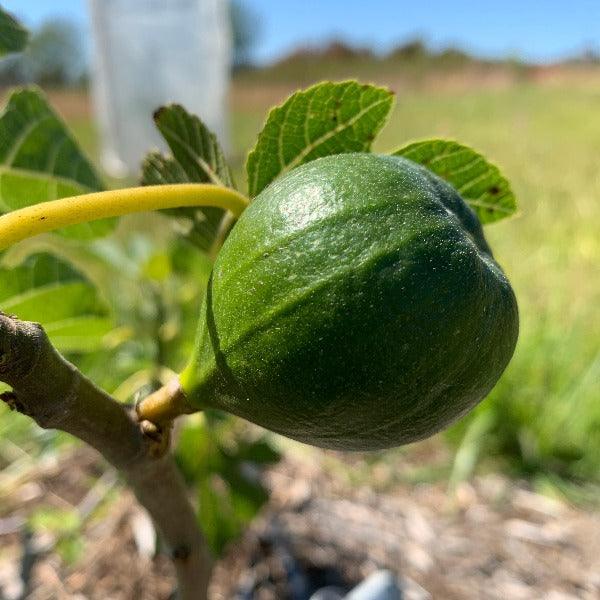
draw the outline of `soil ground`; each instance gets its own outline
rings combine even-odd
[[[241,541],[231,546],[215,568],[211,599],[301,600],[323,585],[336,585],[346,590],[377,568],[389,568],[400,577],[407,600],[444,599],[512,599],[591,600],[600,598],[600,516],[532,492],[527,484],[497,475],[480,476],[449,494],[444,483],[398,484],[383,493],[370,486],[353,483],[347,474],[365,469],[362,459],[328,453],[292,454],[263,475],[272,497]],[[0,598],[11,600],[17,598],[71,600],[165,600],[173,592],[174,580],[168,559],[162,552],[153,553],[153,529],[129,493],[121,489],[112,472],[102,474],[104,466],[92,451],[80,447],[57,460],[47,461],[18,482],[0,518]],[[46,505],[93,514],[78,532],[83,550],[73,565],[60,558],[61,537],[48,532],[29,534],[23,517]],[[373,472],[373,480],[385,479],[390,473]]]

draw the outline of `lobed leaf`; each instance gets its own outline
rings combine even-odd
[[[207,419],[188,424],[182,429],[175,455],[177,463],[188,483],[196,486],[199,501],[198,518],[213,554],[221,555],[226,544],[238,537],[268,499],[268,493],[257,475],[264,466],[278,462],[281,456],[269,442],[267,436],[257,439],[247,439],[238,434],[232,436],[236,422],[232,417],[213,414],[214,422],[210,426]]]
[[[63,352],[88,352],[102,347],[104,337],[114,326],[104,302],[100,298],[95,287],[76,270],[67,263],[49,254],[42,253],[29,256],[23,264],[11,269],[0,267],[0,311],[15,315],[21,319],[35,321],[41,323],[55,346]]]
[[[181,105],[173,104],[159,108],[153,116],[157,127],[165,139],[175,158],[187,175],[189,181],[204,182],[233,187],[233,181],[223,152],[215,136],[198,117],[187,112]]]
[[[154,115],[155,123],[169,146],[173,156],[167,156],[156,152],[148,154],[142,165],[142,185],[155,185],[196,182],[234,187],[233,180],[223,152],[215,136],[198,117],[189,113],[181,105],[173,104],[160,108]],[[171,215],[184,217],[190,220],[193,225],[187,237],[203,250],[210,250],[219,239],[226,224],[226,211],[212,207],[205,208],[181,208],[164,211]]]
[[[516,200],[508,181],[501,173],[499,169],[476,151],[469,147],[454,141],[438,139],[431,139],[412,143],[396,151],[394,155],[401,156],[423,165],[453,186],[474,211],[482,224],[492,223],[512,215],[516,210]]]
[[[141,179],[142,185],[164,185],[180,183],[189,183],[190,180],[178,161],[172,157],[166,156],[159,152],[151,152],[145,158],[142,164],[142,175]]]
[[[0,7],[0,57],[9,53],[20,52],[26,47],[29,37],[29,33],[13,16]]]
[[[375,137],[385,123],[394,101],[394,96],[389,90],[371,85],[360,84],[355,81],[338,82],[324,82],[295,93],[282,104],[271,111],[254,147],[248,156],[247,167],[249,193],[253,198],[278,176],[304,163],[333,154],[369,151]]]
[[[102,182],[61,119],[49,105],[41,90],[33,88],[15,90],[11,95],[4,111],[0,116],[0,214],[42,202],[102,190]],[[73,225],[60,231],[63,235],[80,239],[88,239],[109,233],[113,228],[116,221],[111,219]]]

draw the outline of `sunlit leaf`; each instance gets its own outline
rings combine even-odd
[[[365,152],[370,150],[372,142],[385,123],[394,101],[394,96],[389,90],[371,85],[360,84],[354,80],[338,83],[324,82],[295,93],[282,104],[271,111],[255,146],[248,156],[247,167],[249,194],[253,198],[278,176],[302,164],[328,155],[353,152]]]
[[[197,116],[190,114],[181,105],[173,104],[160,108],[154,115],[155,123],[169,146],[173,155],[168,156],[155,152],[149,154],[145,159],[142,166],[142,185],[157,185],[194,182],[205,183],[234,187],[232,177],[223,152],[216,137]],[[192,225],[187,237],[203,250],[210,250],[216,240],[224,236],[227,232],[222,230],[232,223],[229,219],[223,224],[226,211],[213,207],[205,208],[179,208],[166,211],[169,215],[188,218]]]
[[[187,112],[181,105],[172,104],[160,108],[154,115],[156,125],[168,144],[174,157],[181,166],[190,181],[204,182],[233,187],[233,181],[223,152],[215,136],[198,117]]]
[[[458,142],[439,139],[432,139],[412,143],[393,153],[421,164],[452,185],[475,212],[482,224],[491,223],[512,215],[516,210],[516,200],[508,181],[501,173],[499,169],[476,151]]]
[[[0,311],[15,315],[21,319],[34,321],[42,324],[54,345],[63,352],[83,352],[92,351],[102,347],[104,336],[111,331],[114,326],[104,302],[100,299],[96,290],[81,274],[66,263],[48,254],[31,255],[22,265],[11,269],[0,267]]]

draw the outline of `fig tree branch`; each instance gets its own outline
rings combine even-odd
[[[41,427],[57,429],[70,433],[95,448],[111,464],[121,471],[141,504],[148,510],[170,550],[176,570],[180,597],[184,600],[205,600],[210,573],[210,559],[206,543],[198,527],[194,512],[188,500],[184,482],[169,453],[156,453],[156,443],[143,432],[133,410],[117,402],[109,395],[97,387],[54,349],[41,326],[0,313],[0,380],[11,386],[12,391],[2,394],[2,398],[14,409],[30,417]]]

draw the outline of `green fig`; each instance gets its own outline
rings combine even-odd
[[[214,408],[230,412],[281,434],[320,447],[348,450],[372,450],[402,445],[430,436],[465,414],[488,394],[506,367],[514,351],[518,334],[518,304],[509,282],[492,255],[476,216],[453,187],[420,165],[400,157],[358,153],[328,156],[305,164],[276,179],[246,209],[225,242],[215,262],[202,307],[194,355],[179,378],[189,404],[196,409]]]

